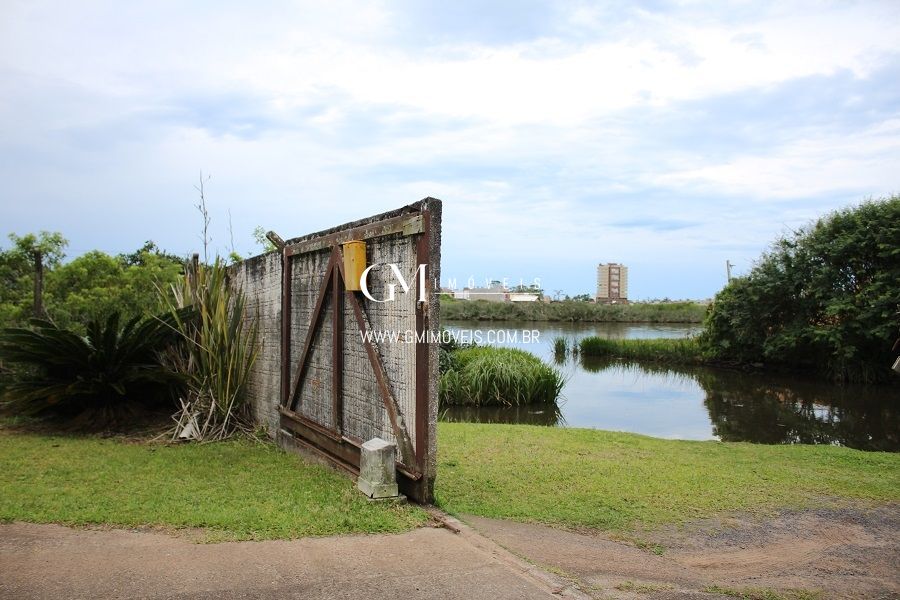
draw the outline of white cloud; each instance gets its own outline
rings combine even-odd
[[[877,66],[884,55],[896,52],[892,34],[897,24],[879,11],[855,7],[819,12],[800,10],[734,26],[720,23],[691,23],[670,15],[645,15],[641,35],[584,42],[542,39],[505,46],[465,47],[465,54],[447,57],[398,46],[381,47],[342,40],[323,45],[274,44],[267,54],[244,59],[231,74],[260,93],[276,95],[283,106],[298,106],[320,90],[339,90],[355,101],[397,106],[417,112],[482,119],[496,124],[549,123],[571,127],[593,116],[640,105],[662,105],[741,90],[769,86],[795,78],[848,70],[863,78]]]
[[[653,185],[709,191],[727,191],[728,196],[747,196],[759,201],[774,201],[827,194],[842,191],[864,195],[875,195],[887,192],[900,191],[900,170],[897,162],[900,157],[900,119],[891,119],[850,135],[830,135],[802,138],[780,147],[773,148],[765,155],[747,155],[719,164],[697,164],[649,178]]]

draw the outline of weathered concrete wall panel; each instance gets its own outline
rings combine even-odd
[[[273,438],[277,430],[279,417],[277,409],[280,396],[280,383],[281,361],[280,351],[281,329],[281,298],[282,260],[279,253],[271,252],[241,262],[229,269],[232,285],[242,290],[246,298],[247,319],[257,318],[260,340],[260,351],[252,371],[247,393],[253,417]]]
[[[332,338],[332,312],[330,294],[326,299],[324,314],[320,316],[318,325],[314,330],[314,338],[305,376],[305,384],[301,388],[299,412],[305,416],[330,428],[334,426],[331,407],[332,377],[330,342]],[[291,348],[291,356],[295,358],[290,363],[291,382],[295,381],[298,368],[297,358],[301,356],[302,350],[308,334],[316,301],[319,295],[330,253],[329,249],[304,255],[302,260],[292,259]]]
[[[289,447],[304,446],[331,456],[351,470],[362,442],[377,437],[397,444],[403,486],[419,499],[431,500],[436,466],[436,429],[438,386],[438,345],[426,342],[429,335],[436,340],[439,329],[440,226],[441,202],[430,198],[413,205],[291,240],[283,251],[250,259],[235,267],[233,281],[244,289],[250,310],[259,314],[263,346],[251,380],[249,395],[255,417],[274,435],[291,437]],[[390,285],[396,286],[392,302],[374,302],[359,292],[345,292],[340,281],[340,270],[329,270],[330,265],[341,262],[343,242],[359,239],[366,241],[366,265],[379,265],[368,274],[369,292],[376,299],[387,299]],[[390,337],[365,345],[353,304],[360,307],[365,327],[374,335],[383,333]],[[418,298],[415,274],[420,264],[426,264],[427,282],[424,302]],[[396,265],[410,289],[405,294],[390,265]],[[288,384],[282,384],[282,352],[288,352],[289,360],[283,370],[290,374]],[[282,328],[281,311],[286,300],[288,307],[288,330]],[[390,397],[386,399],[375,373],[383,373]],[[338,321],[339,335],[335,335],[334,311],[340,310]],[[291,278],[284,288],[285,264]],[[425,342],[416,342],[416,334],[427,336]],[[286,348],[282,348],[282,335],[289,340]]]

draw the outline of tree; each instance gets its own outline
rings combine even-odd
[[[59,324],[78,330],[81,325],[91,320],[102,320],[114,312],[120,312],[124,320],[156,313],[162,309],[159,298],[159,290],[167,288],[181,279],[184,267],[182,263],[163,253],[144,250],[138,250],[136,259],[133,255],[114,257],[99,251],[89,252],[49,272],[47,279],[47,310],[50,317]]]
[[[160,311],[159,291],[178,281],[184,271],[184,260],[159,249],[151,240],[134,252],[111,256],[100,251],[89,252],[67,263],[62,263],[66,241],[59,233],[42,232],[23,236],[9,235],[13,245],[9,250],[0,250],[0,326],[23,326],[33,314],[35,259],[36,252],[42,253],[44,277],[44,311],[51,320],[62,326],[84,334],[84,325],[90,320],[103,320],[113,312],[120,312],[124,321]]]
[[[147,240],[142,247],[131,253],[122,253],[118,255],[118,259],[128,266],[144,266],[148,259],[148,255],[163,258],[182,269],[186,259],[160,249],[153,240]]]
[[[13,246],[7,250],[0,250],[0,324],[11,325],[24,323],[32,314],[34,297],[35,259],[37,253],[41,253],[43,268],[47,270],[54,268],[61,262],[65,255],[64,250],[69,242],[58,232],[42,231],[38,234],[27,234],[21,237],[12,233],[8,237]]]
[[[875,381],[888,376],[900,305],[900,195],[886,199],[865,202],[857,207],[837,211],[790,235],[777,240],[746,277],[736,278],[717,295],[708,313],[703,341],[708,352],[720,359],[781,364],[789,367],[819,371],[838,381]]]
[[[262,226],[256,226],[253,231],[253,238],[257,245],[261,247],[264,253],[272,252],[278,248],[267,238],[266,231]]]

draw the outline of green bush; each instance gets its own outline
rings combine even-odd
[[[896,338],[900,300],[900,195],[885,200],[864,202],[857,207],[838,211],[791,235],[776,241],[771,250],[760,259],[748,276],[733,280],[715,299],[709,310],[702,342],[706,351],[720,359],[778,364],[793,368],[818,371],[835,380],[868,382],[887,379],[893,358],[892,347]]]
[[[135,317],[120,328],[120,313],[114,312],[103,322],[94,320],[88,323],[83,337],[50,321],[33,319],[31,328],[7,328],[0,332],[0,359],[18,367],[4,387],[3,403],[17,413],[70,419],[73,426],[100,427],[113,424],[137,409],[151,406],[171,397],[167,393],[180,378],[162,365],[158,357],[164,349],[178,340],[173,317],[140,319]],[[178,318],[190,318],[184,310]]]
[[[440,396],[442,404],[487,405],[511,405],[551,403],[557,400],[564,384],[563,376],[555,369],[543,363],[539,358],[525,351],[511,348],[475,347],[459,349],[453,352],[451,365],[440,377]]]

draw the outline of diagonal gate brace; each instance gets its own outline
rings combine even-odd
[[[345,298],[352,308],[361,337],[397,442],[402,465],[416,465],[415,451],[402,413],[391,389],[384,365],[377,347],[367,334],[371,328],[368,318],[355,293],[351,291],[344,291]],[[344,287],[345,278],[340,247],[334,246],[326,266],[308,328],[294,378],[286,402],[286,408],[293,412],[298,412],[301,386],[307,367],[314,338],[322,319],[326,299],[330,288],[335,301],[334,312],[341,311],[339,290]],[[334,424],[340,432],[341,417],[340,413],[340,373],[336,371],[342,367],[340,360],[332,364],[335,371],[333,381],[333,403],[335,414]],[[335,344],[339,343],[343,332],[336,330],[344,324],[336,314],[334,323],[336,327],[334,334]],[[337,356],[339,349],[336,345],[332,352]]]
[[[378,384],[400,452],[401,461],[404,465],[411,466],[416,464],[414,450],[402,413],[388,383],[388,377],[376,345],[366,333],[371,329],[367,317],[358,300],[356,293],[351,291],[346,291],[345,295],[353,310],[363,343]],[[337,261],[337,268],[343,279],[343,261]]]

